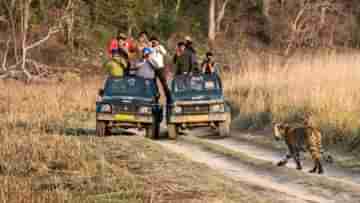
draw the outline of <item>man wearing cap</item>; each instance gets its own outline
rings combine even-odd
[[[186,47],[185,51],[188,52],[189,55],[191,55],[191,59],[192,69],[194,71],[198,70],[198,64],[197,57],[196,53],[197,55],[195,48],[194,50],[193,45],[192,38],[190,36],[186,36],[185,39],[185,47]]]
[[[147,47],[142,50],[143,54],[142,59],[141,59],[135,63],[135,67],[137,70],[136,75],[144,78],[154,80],[155,78],[155,71],[153,67],[154,66],[153,63],[154,63],[150,56],[153,52],[154,51],[150,48],[147,48]]]

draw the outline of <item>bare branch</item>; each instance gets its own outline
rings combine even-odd
[[[292,25],[292,29],[295,33],[298,29],[298,24],[302,17],[305,11],[308,7],[306,6],[302,8],[298,13]]]
[[[0,79],[5,79],[6,78],[11,74],[7,72],[4,74],[0,75]]]
[[[0,16],[0,22],[8,23],[8,21],[5,16]]]
[[[221,8],[218,14],[216,21],[216,29],[218,33],[220,30],[221,22],[225,15],[225,11],[227,6],[229,2],[229,0],[225,0],[223,3]]]
[[[7,71],[10,71],[14,69],[23,63],[21,62],[23,61],[19,61],[19,62],[8,67],[7,66]]]
[[[25,47],[26,50],[29,50],[39,46],[40,45],[48,40],[51,36],[52,35],[59,32],[61,30],[57,29],[53,29],[51,28],[45,37],[38,41],[33,43],[33,44],[30,45]]]
[[[10,42],[12,40],[8,39],[6,43],[6,47],[5,51],[3,55],[3,59],[2,66],[3,71],[7,71],[6,64],[7,66],[7,61],[9,48]]]

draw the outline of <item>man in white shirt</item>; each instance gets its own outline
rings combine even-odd
[[[167,54],[167,52],[165,48],[160,43],[157,37],[153,37],[149,40],[151,41],[151,45],[153,49],[152,57],[156,62],[158,67],[155,68],[161,69],[164,68],[165,64],[165,57]]]
[[[153,36],[151,39],[150,39],[153,51],[151,55],[151,58],[153,62],[152,64],[154,65],[155,75],[160,81],[164,91],[165,95],[167,99],[167,102],[170,102],[171,94],[169,89],[167,85],[165,69],[165,57],[167,54],[167,52],[165,48],[160,43],[158,38]]]

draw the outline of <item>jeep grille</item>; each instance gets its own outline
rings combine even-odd
[[[209,106],[208,104],[198,105],[185,106],[181,107],[183,108],[183,113],[186,114],[190,114],[205,113],[209,113]]]
[[[115,104],[117,105],[113,105],[113,113],[133,113],[137,112],[137,108],[136,105],[132,104]]]

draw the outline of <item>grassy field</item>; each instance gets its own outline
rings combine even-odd
[[[311,119],[314,124],[323,130],[327,143],[340,143],[350,150],[357,146],[357,142],[360,124],[360,95],[359,93],[360,87],[359,83],[360,79],[360,57],[356,54],[341,55],[335,54],[328,54],[319,56],[308,56],[296,57],[289,59],[286,65],[281,64],[280,60],[270,58],[266,64],[262,64],[250,61],[242,72],[229,74],[224,75],[224,85],[226,89],[226,94],[234,105],[240,112],[240,122],[238,122],[236,127],[246,129],[258,129],[263,127],[273,121],[298,122],[307,114],[311,113]]]
[[[94,92],[96,83],[86,83],[89,85],[84,85],[79,83],[63,84],[57,84],[51,83],[26,85],[20,82],[10,81],[5,82],[0,82],[0,136],[0,185],[2,185],[0,192],[0,200],[3,202],[63,202],[66,198],[67,192],[58,188],[57,181],[62,175],[56,172],[61,171],[68,175],[79,173],[83,175],[88,175],[93,170],[86,162],[87,158],[92,155],[87,153],[87,146],[82,145],[78,140],[69,139],[59,136],[53,136],[61,134],[66,129],[76,128],[75,126],[80,124],[82,119],[87,120],[88,112],[93,111]],[[43,178],[44,184],[39,185],[39,190],[34,184],[42,182],[34,180],[38,178]],[[79,111],[84,112],[79,116],[71,116],[79,113]],[[54,182],[49,180],[54,178]]]

